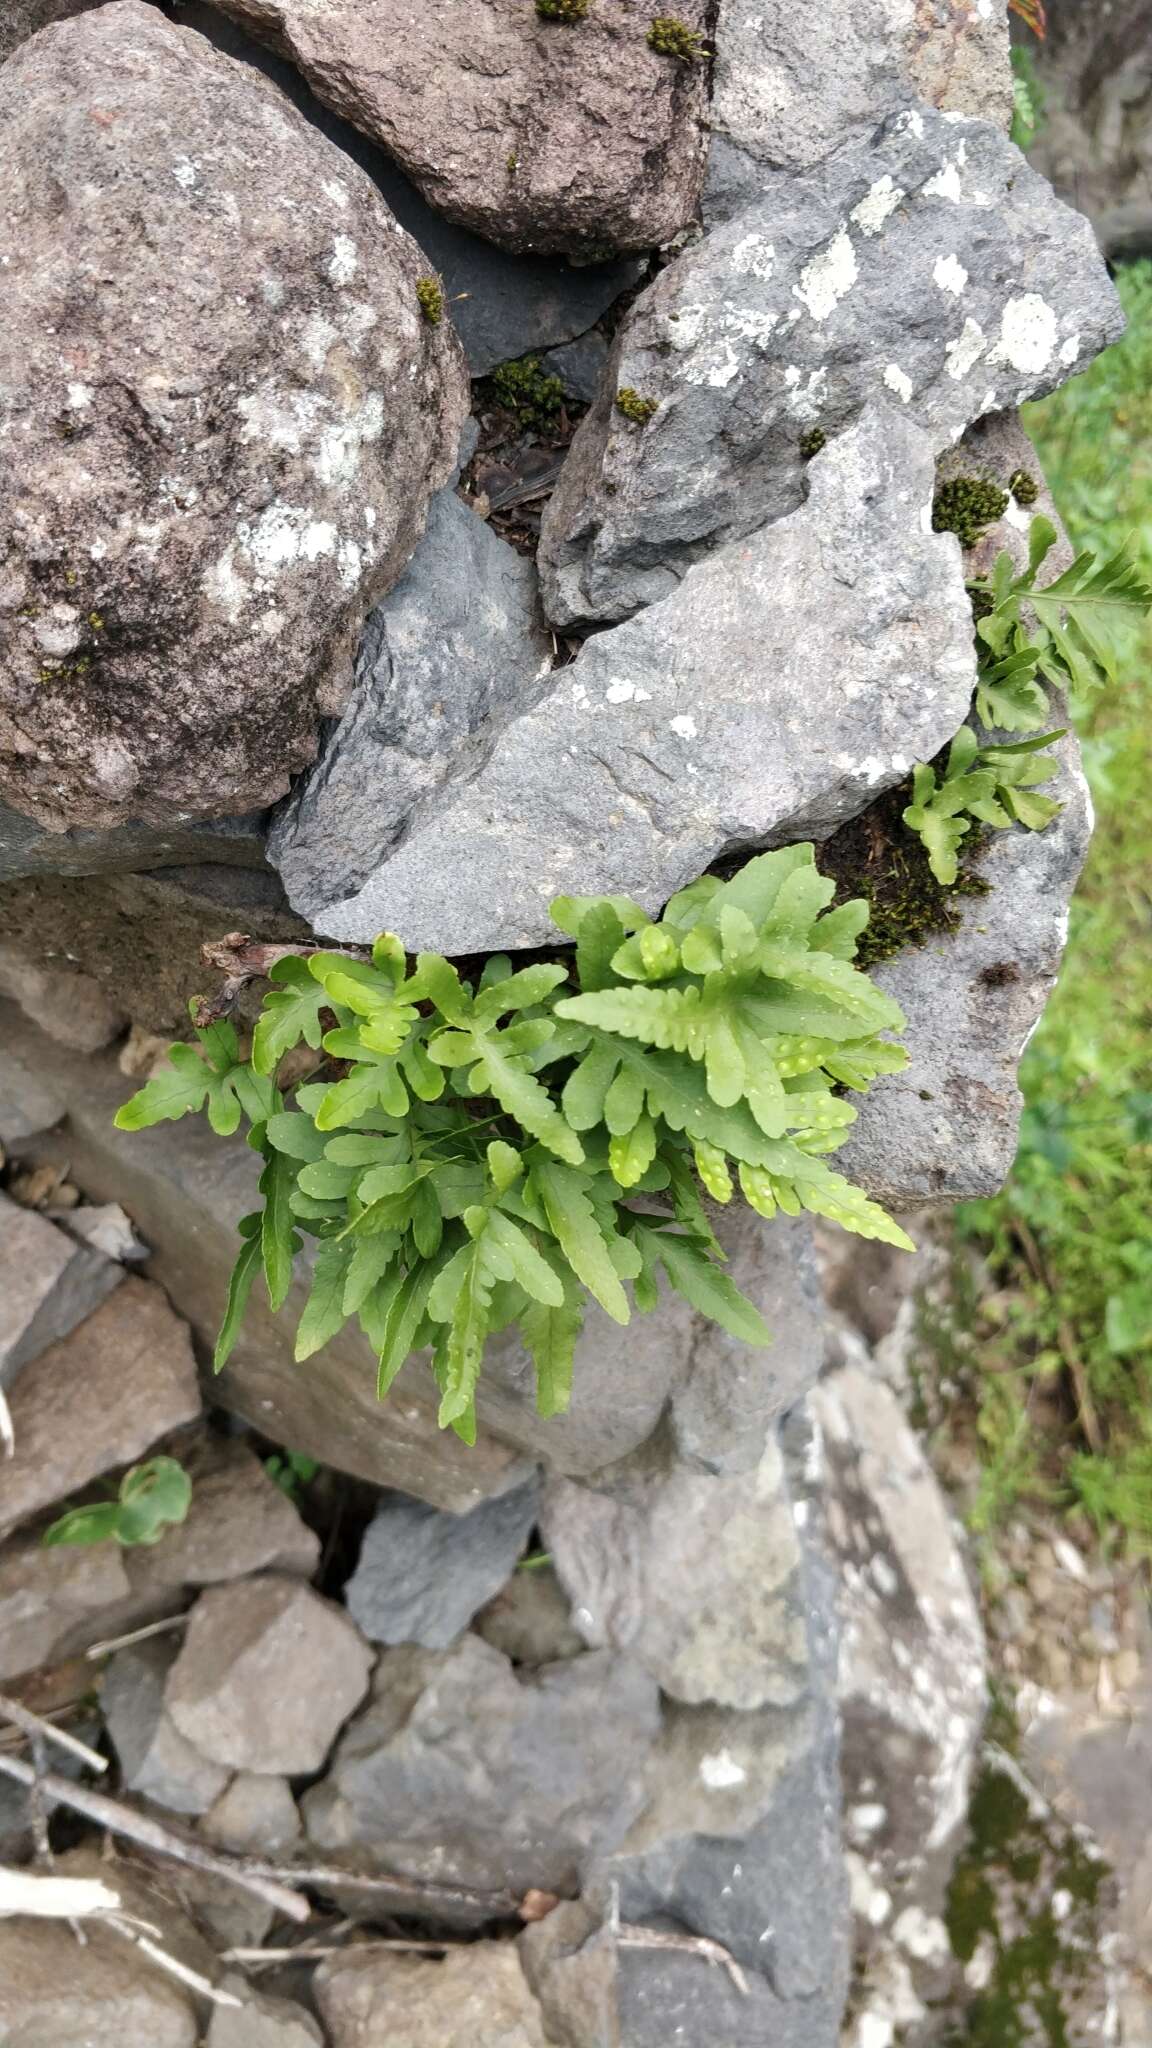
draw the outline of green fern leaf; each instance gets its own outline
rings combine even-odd
[[[574,1272],[614,1321],[626,1325],[630,1319],[629,1306],[587,1193],[585,1178],[566,1165],[540,1159],[531,1169],[530,1182],[540,1201],[550,1227]]]
[[[658,1239],[653,1253],[664,1269],[672,1286],[696,1309],[743,1342],[760,1347],[770,1344],[773,1338],[758,1310],[741,1294],[727,1274],[715,1265],[704,1249],[693,1240],[670,1232],[653,1233]]]
[[[253,1038],[252,1065],[258,1075],[273,1076],[282,1057],[303,1040],[314,1049],[320,1048],[322,1037],[321,1011],[330,1004],[326,992],[309,971],[305,961],[293,956],[277,961],[270,970],[270,979],[278,986],[266,996]]]
[[[294,1355],[297,1362],[302,1362],[324,1346],[338,1332],[346,1319],[344,1296],[352,1248],[337,1238],[323,1241],[318,1249],[314,1266],[312,1286],[298,1325]]]

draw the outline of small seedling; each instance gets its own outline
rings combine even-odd
[[[159,1456],[132,1468],[121,1479],[117,1500],[79,1507],[63,1515],[45,1531],[41,1542],[46,1546],[89,1546],[112,1539],[125,1547],[151,1546],[160,1540],[167,1528],[184,1522],[192,1499],[192,1483],[182,1466],[171,1457]]]
[[[264,1460],[264,1469],[266,1473],[289,1499],[295,1501],[320,1470],[319,1463],[305,1454],[288,1451],[281,1454],[274,1454]]]
[[[539,355],[500,364],[490,375],[490,388],[497,403],[514,414],[522,425],[544,431],[552,426],[564,403],[564,386],[560,377],[544,372]]]
[[[442,287],[436,278],[429,276],[419,278],[416,287],[416,296],[423,318],[432,326],[440,324],[444,310],[444,297]]]
[[[644,425],[652,418],[658,409],[658,401],[650,397],[644,397],[632,387],[621,387],[617,392],[615,402],[617,410],[632,423]]]
[[[702,36],[675,16],[660,16],[653,19],[647,35],[648,44],[657,53],[685,63],[695,62],[701,56]]]
[[[590,0],[536,0],[536,13],[542,20],[553,21],[573,26],[588,16]]]
[[[802,434],[799,441],[799,451],[802,458],[806,461],[810,460],[824,448],[827,439],[825,431],[818,426],[813,426]]]

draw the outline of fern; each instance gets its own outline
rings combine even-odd
[[[661,1281],[746,1343],[770,1341],[761,1316],[733,1285],[701,1198],[744,1199],[763,1216],[807,1210],[907,1247],[902,1230],[824,1163],[856,1116],[844,1094],[904,1065],[900,1010],[851,964],[868,913],[863,903],[827,908],[833,891],[806,844],[757,857],[728,882],[706,876],[674,897],[658,921],[625,899],[558,899],[553,916],[575,948],[557,960],[519,968],[495,955],[474,984],[438,955],[408,960],[398,939],[384,934],[367,960],[325,951],[277,962],[247,1062],[228,1023],[204,1029],[118,1113],[117,1124],[131,1130],[203,1110],[222,1135],[249,1121],[248,1141],[261,1155],[262,1209],[245,1218],[215,1363],[227,1362],[259,1276],[274,1310],[285,1303],[306,1238],[314,1247],[295,1355],[304,1361],[356,1318],[376,1353],[381,1396],[413,1352],[429,1353],[442,1423],[473,1441],[477,1387],[487,1338],[516,1323],[533,1363],[542,1414],[564,1411],[588,1298],[621,1325],[657,1304]],[[325,1067],[286,1103],[275,1086],[280,1060],[303,1041]],[[987,785],[1029,796],[1030,770],[1006,763]]]

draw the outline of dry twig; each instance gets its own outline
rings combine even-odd
[[[254,942],[247,933],[233,932],[218,941],[205,942],[201,948],[202,961],[225,975],[225,981],[215,996],[197,999],[193,1020],[198,1028],[206,1028],[216,1021],[231,1016],[246,985],[251,981],[266,978],[275,964],[285,957],[306,957],[315,952],[335,952],[361,961],[372,957],[365,948]]]
[[[189,1618],[189,1614],[185,1612],[144,1625],[128,1633],[93,1644],[84,1653],[87,1660],[94,1660],[158,1635],[185,1626]]]
[[[433,1905],[452,1905],[475,1909],[486,1918],[510,1918],[517,1914],[520,1899],[510,1892],[485,1892],[421,1881],[396,1875],[365,1875],[357,1871],[325,1866],[292,1867],[251,1861],[244,1867],[252,1873],[275,1882],[313,1887],[328,1892],[355,1890],[370,1894],[421,1900]]]
[[[750,1996],[750,1988],[745,1973],[735,1958],[722,1944],[708,1937],[684,1935],[636,1926],[626,1925],[618,1928],[616,1938],[619,1946],[646,1949],[666,1949],[695,1954],[727,1970],[737,1990],[745,1997]]]
[[[92,1770],[102,1774],[108,1767],[107,1760],[83,1741],[9,1697],[0,1694],[0,1718],[7,1720],[29,1737],[46,1739],[80,1759]]]

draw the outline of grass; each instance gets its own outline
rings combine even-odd
[[[1123,684],[1095,707],[1073,707],[1098,816],[1097,832],[1072,912],[1069,946],[1055,993],[1022,1066],[1026,1105],[1013,1175],[1001,1196],[957,1211],[958,1238],[982,1252],[995,1278],[991,1309],[978,1310],[975,1387],[984,1471],[973,1519],[988,1530],[1036,1493],[1087,1513],[1103,1537],[1129,1550],[1152,1551],[1152,807],[1152,623],[1134,631]],[[1152,262],[1130,265],[1117,280],[1130,325],[1125,339],[1054,396],[1026,409],[1026,422],[1075,545],[1105,555],[1128,539],[1146,575],[1152,576]]]

